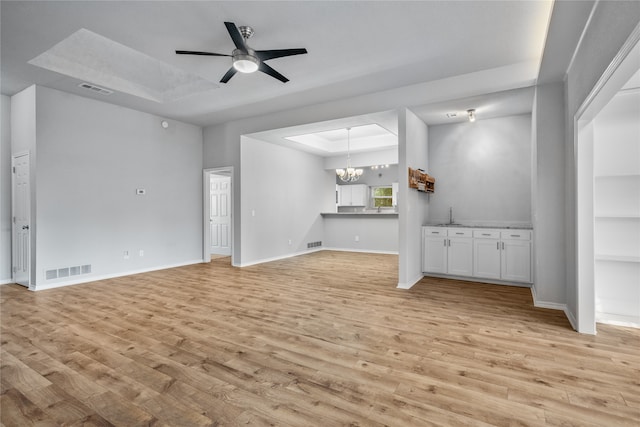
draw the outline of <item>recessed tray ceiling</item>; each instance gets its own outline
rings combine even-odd
[[[386,129],[377,124],[369,124],[365,125],[351,127],[350,134],[350,149],[354,152],[367,150],[368,151],[396,147],[397,145],[397,136]],[[328,153],[341,153],[346,151],[347,147],[347,128],[338,129],[285,137],[285,139]]]
[[[198,93],[218,88],[216,84],[151,57],[143,53],[85,29],[80,29],[48,50],[29,61],[30,64],[74,78],[107,87],[111,89],[160,103],[171,102]]]

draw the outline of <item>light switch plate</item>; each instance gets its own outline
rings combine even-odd
[[[146,193],[146,189],[138,188],[140,189],[136,189],[136,195],[145,195]]]

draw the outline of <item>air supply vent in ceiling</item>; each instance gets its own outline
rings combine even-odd
[[[79,85],[77,85],[81,88],[90,90],[104,95],[108,95],[113,94],[113,90],[112,92],[111,90],[98,86],[88,83],[84,82]]]

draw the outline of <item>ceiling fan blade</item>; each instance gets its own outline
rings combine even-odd
[[[220,81],[222,83],[226,83],[236,74],[237,70],[233,67],[232,66],[222,78]]]
[[[288,82],[289,80],[284,76],[275,70],[265,63],[264,62],[260,62],[259,69],[260,71],[273,77],[279,80],[284,83]]]
[[[175,50],[176,54],[186,54],[193,55],[214,56],[220,56],[231,57],[231,55],[225,54],[213,53],[209,52],[193,51],[179,50]]]
[[[296,48],[292,49],[267,50],[255,51],[256,56],[263,61],[271,59],[302,54],[306,54],[307,50],[304,48]]]
[[[246,47],[245,41],[240,32],[234,23],[230,22],[224,22],[225,25],[228,31],[230,36],[234,43],[237,49],[239,49],[246,53],[248,52],[247,45]]]

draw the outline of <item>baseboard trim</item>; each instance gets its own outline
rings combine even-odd
[[[567,304],[551,302],[543,301],[538,300],[536,293],[535,286],[531,286],[531,291],[533,302],[535,307],[540,308],[559,310],[563,311],[569,322],[572,328],[577,331],[577,323],[575,318],[569,309]]]
[[[325,249],[321,248],[317,248],[309,250],[297,252],[274,257],[265,258],[257,260],[244,263],[244,262],[233,266],[242,268],[260,264],[291,258],[302,255],[318,252]]]
[[[431,277],[436,278],[451,279],[460,281],[464,281],[497,285],[506,286],[522,287],[527,288],[532,288],[530,283],[517,282],[513,282],[498,280],[488,279],[470,276],[461,276],[444,274],[432,273],[424,273],[424,277]]]
[[[8,279],[4,279],[0,280],[0,286],[3,285],[12,284],[16,282],[12,281],[14,280],[10,278]]]
[[[425,277],[422,275],[420,275],[418,276],[412,280],[405,282],[400,282],[397,284],[397,288],[406,290],[410,289],[421,280]]]
[[[195,260],[192,260],[181,263],[172,264],[166,265],[143,269],[129,271],[121,273],[110,274],[97,276],[87,276],[81,279],[70,280],[49,284],[39,284],[29,290],[38,291],[47,290],[62,287],[88,283],[103,280],[121,277],[150,272],[196,264],[203,263],[203,259],[199,259]]]
[[[394,255],[398,255],[398,251],[393,251],[371,250],[357,249],[347,248],[343,248],[325,247],[327,248],[322,248],[322,250],[334,251],[349,252],[362,253],[383,254]]]
[[[291,258],[302,255],[309,254],[322,251],[332,251],[353,252],[364,253],[381,254],[398,255],[398,252],[385,251],[365,250],[347,249],[341,248],[321,247],[319,248],[297,252],[274,257],[260,259],[258,260],[245,263],[242,263],[238,265],[234,265],[234,267],[241,267],[241,268],[265,263]]]

